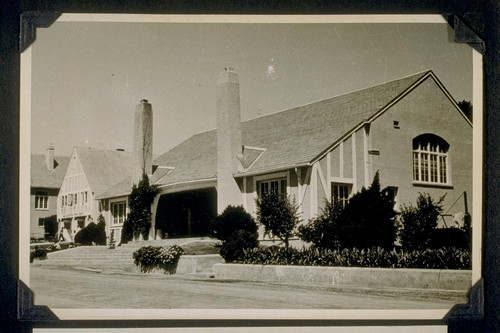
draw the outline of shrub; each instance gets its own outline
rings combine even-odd
[[[330,249],[338,248],[340,244],[340,241],[338,237],[338,225],[343,211],[343,207],[341,202],[337,200],[326,201],[323,210],[319,216],[310,220],[307,225],[300,225],[298,228],[298,235],[301,240],[312,243],[315,248]]]
[[[245,249],[256,248],[259,244],[256,234],[243,230],[238,230],[231,235],[227,240],[223,241],[222,245],[220,249],[220,255],[224,258],[226,262],[232,262],[242,256]]]
[[[416,208],[411,204],[401,206],[401,212],[400,219],[402,227],[400,234],[401,242],[404,249],[422,249],[428,247],[432,234],[436,228],[438,223],[438,219],[442,210],[442,203],[444,199],[444,195],[436,202],[427,194],[419,193]]]
[[[265,248],[257,248],[244,250],[243,256],[235,262],[246,264],[275,265],[331,266],[336,267],[368,267],[391,268],[417,268],[440,269],[471,269],[471,258],[470,253],[466,250],[454,248],[443,248],[435,250],[419,250],[407,251],[387,250],[381,247],[364,249],[352,248],[337,249],[333,250],[313,248],[312,247],[299,250],[292,248],[288,250],[280,247],[269,247]]]
[[[97,245],[105,245],[106,243],[105,225],[103,221],[102,221],[97,225],[93,222],[90,223],[85,227],[78,232],[75,236],[75,243],[78,243],[82,245],[93,245],[93,243]]]
[[[31,254],[30,259],[31,263],[32,261],[31,259],[34,258],[42,259],[43,260],[47,258],[47,251],[45,250],[40,248],[36,248],[35,250],[31,252],[32,256]]]
[[[256,200],[257,208],[257,216],[258,220],[264,227],[264,235],[268,235],[279,238],[284,244],[287,250],[289,246],[289,239],[294,236],[296,227],[301,221],[298,211],[298,206],[296,203],[295,199],[290,196],[287,197],[274,192],[270,192],[263,195],[262,198]]]
[[[341,247],[348,248],[361,248],[382,247],[388,249],[392,248],[397,236],[396,213],[394,210],[394,196],[391,190],[388,188],[381,190],[379,180],[379,175],[377,171],[370,187],[367,189],[363,187],[360,192],[353,195],[349,200],[342,213],[338,223],[338,231],[337,236]]]
[[[212,232],[215,237],[222,241],[222,245],[220,251],[220,255],[224,258],[226,262],[232,262],[243,254],[243,249],[252,248],[258,246],[258,237],[257,226],[252,216],[246,212],[242,206],[233,206],[229,205],[213,222],[212,227]]]
[[[254,219],[250,214],[246,212],[242,206],[233,206],[229,205],[222,213],[216,217],[212,224],[212,232],[214,236],[218,239],[222,241],[228,240],[236,231],[243,230],[253,234],[257,235],[257,225]]]
[[[166,274],[173,274],[175,273],[180,256],[186,252],[178,245],[173,245],[168,247],[150,246],[140,248],[133,253],[134,264],[140,267],[141,272],[148,273],[156,269],[163,269]]]

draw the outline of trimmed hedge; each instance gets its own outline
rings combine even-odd
[[[242,256],[234,263],[250,264],[273,265],[293,265],[316,266],[355,267],[403,268],[451,269],[471,269],[471,258],[470,253],[466,250],[455,248],[448,248],[407,251],[399,250],[386,250],[382,248],[360,249],[355,248],[338,250],[323,250],[312,248],[304,248],[300,250],[291,248],[287,250],[281,247],[271,246],[273,247],[250,249],[244,251]]]
[[[135,265],[140,267],[141,272],[148,273],[156,269],[163,269],[166,274],[174,274],[176,271],[178,262],[181,255],[186,253],[179,245],[173,245],[168,247],[152,246],[143,247],[137,250],[133,253],[133,257]]]

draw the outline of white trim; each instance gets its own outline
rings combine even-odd
[[[242,172],[234,173],[232,177],[239,178],[253,176],[264,176],[270,173],[286,172],[292,169],[303,167],[308,167],[312,165],[311,163],[303,163],[301,164],[297,164],[279,168],[267,170],[268,171],[247,172]]]
[[[370,158],[368,154],[369,146],[369,123],[368,123],[364,125],[363,130],[363,150],[364,172],[364,185],[367,189],[370,185]]]
[[[288,181],[289,173],[289,171],[285,172],[279,172],[268,174],[258,176],[254,176],[254,182],[265,180],[267,180],[277,178],[287,178],[287,182]]]
[[[251,146],[243,145],[244,150],[246,148],[254,150],[265,151],[268,149],[266,148],[257,147]]]
[[[326,179],[330,179],[331,177],[331,154],[330,151],[327,155],[327,172]],[[327,194],[327,198],[331,197],[331,186],[327,186],[326,192]],[[343,142],[342,145],[341,143],[342,147],[343,147]]]
[[[316,216],[317,208],[317,163],[316,163],[312,165],[311,177],[310,186],[310,217]]]
[[[330,177],[330,182],[333,183],[348,183],[352,185],[354,184],[354,180],[353,178],[339,177]]]
[[[351,143],[352,152],[352,175],[354,180],[353,183],[353,189],[354,191],[358,191],[357,178],[357,165],[356,140],[356,132],[355,132],[351,134],[351,138],[352,144]]]
[[[322,186],[324,190],[325,195],[328,197],[328,195],[327,184],[324,176],[323,173],[320,163],[319,162],[314,165],[317,165],[316,170],[319,176],[320,181]]]
[[[158,187],[161,192],[158,194],[166,194],[189,190],[194,190],[214,187],[217,188],[217,178],[208,178],[206,179],[202,179],[189,181],[179,182],[163,185]]]
[[[307,187],[309,186],[310,189],[310,183],[312,170],[312,167],[308,167],[306,173],[305,178],[303,182],[304,185],[305,182],[305,190],[303,186],[302,187],[304,190],[302,193],[302,198],[298,198],[300,199],[300,205],[302,205],[305,199],[305,198],[307,191]],[[308,183],[309,185],[307,185]]]
[[[243,177],[243,194],[242,192],[243,198],[243,206],[246,211],[247,209],[247,177]]]
[[[339,175],[340,177],[344,177],[344,141],[341,141],[339,145]]]
[[[302,202],[302,175],[301,168],[295,168],[295,172],[297,177],[297,190],[298,208],[299,213],[301,214],[303,213]]]

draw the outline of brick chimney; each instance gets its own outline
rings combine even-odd
[[[233,176],[240,168],[238,157],[242,152],[241,124],[240,103],[239,82],[237,74],[230,67],[218,75],[217,90],[217,202],[218,212],[220,213],[229,205],[241,205],[243,201],[240,188]]]
[[[49,144],[49,145],[46,149],[46,155],[45,153],[46,161],[46,165],[48,170],[53,170],[54,168],[54,148],[53,144]]]
[[[142,99],[135,109],[134,129],[133,152],[133,160],[132,183],[137,185],[142,178],[142,174],[152,175],[152,169],[153,131],[152,123],[153,117],[152,107],[148,100]]]

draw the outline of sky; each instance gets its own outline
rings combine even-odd
[[[226,67],[232,67],[239,75],[242,121],[347,93],[431,69],[438,77],[456,100],[472,100],[472,49],[468,45],[453,42],[451,30],[446,23],[323,23],[299,24],[181,23],[55,22],[51,27],[37,29],[37,38],[32,47],[31,153],[43,153],[50,143],[54,145],[56,155],[70,156],[73,146],[132,150],[133,111],[142,98],[149,100],[153,108],[153,153],[159,156],[192,135],[216,128],[216,76]]]

